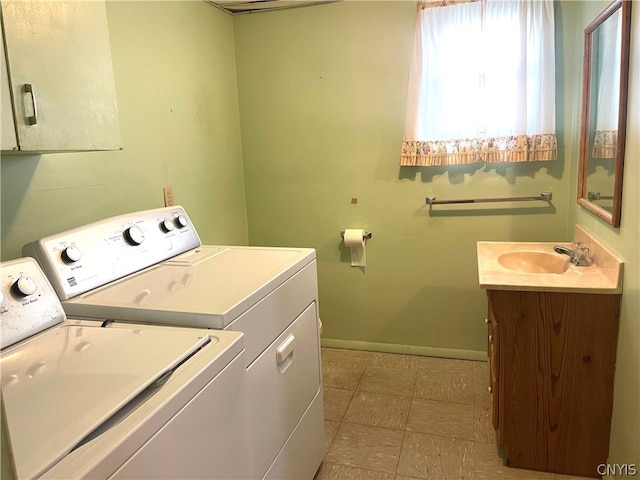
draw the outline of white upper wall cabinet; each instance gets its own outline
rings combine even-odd
[[[2,0],[1,4],[9,82],[17,142],[5,144],[5,130],[11,130],[5,121],[5,102],[3,94],[2,135],[2,150],[38,153],[64,151],[116,150],[121,148],[121,140],[105,3],[100,1],[64,0],[54,2],[46,0]]]
[[[1,104],[0,119],[0,130],[2,150],[17,150],[18,148],[12,109],[9,84],[7,74],[7,68],[5,52],[3,48],[1,53],[0,78],[0,100]],[[2,24],[0,21],[0,39],[2,36]]]

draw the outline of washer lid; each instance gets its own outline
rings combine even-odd
[[[32,478],[40,475],[70,451],[86,436],[155,381],[174,368],[205,344],[217,339],[180,329],[146,329],[142,328],[120,329],[65,325],[60,325],[3,352],[0,358],[2,373],[2,392],[8,429],[18,478]]]
[[[205,245],[140,272],[63,302],[67,315],[96,318],[106,318],[207,328],[222,329],[280,285],[315,258],[315,250],[306,248],[264,247],[218,247]]]

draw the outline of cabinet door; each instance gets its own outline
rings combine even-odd
[[[492,421],[494,428],[498,433],[500,440],[500,430],[499,413],[500,409],[499,398],[500,391],[499,390],[499,326],[495,319],[489,302],[489,309],[487,321],[488,333],[487,332],[488,348],[489,372],[489,379],[490,383],[489,390],[491,394],[492,402]]]
[[[500,368],[499,364],[500,358],[499,345],[499,325],[495,322],[490,324],[490,332],[489,336],[491,356],[490,361],[490,370],[491,382],[490,386],[492,398],[492,419],[494,428],[498,433],[498,437],[501,442],[502,438],[502,430],[500,420],[500,396],[502,392],[500,390],[499,374]]]
[[[64,0],[57,1],[39,0],[20,1],[13,0],[1,0],[7,60],[9,67],[10,82],[18,140],[20,150],[37,152],[87,150],[107,150],[120,148],[120,135],[105,3],[101,1]]]
[[[0,78],[0,99],[1,105],[0,132],[1,136],[0,143],[2,150],[17,150],[18,148],[12,109],[6,61],[6,55],[3,47],[1,53]],[[2,24],[0,21],[0,38],[2,38]]]

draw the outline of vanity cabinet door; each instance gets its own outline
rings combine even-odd
[[[13,0],[1,0],[5,44],[14,120],[17,133],[17,144],[12,148],[24,152],[83,151],[120,149],[121,144],[117,105],[105,5],[103,1],[62,0],[58,1],[38,0],[21,1]],[[10,149],[3,141],[2,150]]]
[[[488,316],[486,321],[487,325],[487,345],[489,369],[489,391],[491,395],[492,403],[492,421],[494,429],[497,431],[499,440],[501,440],[501,424],[499,419],[500,415],[500,396],[501,392],[499,378],[500,352],[499,324],[496,320],[495,316],[491,307],[491,302],[489,302],[488,311]]]

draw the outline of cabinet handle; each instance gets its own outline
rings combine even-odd
[[[28,120],[29,125],[33,125],[37,124],[37,115],[38,115],[36,98],[34,89],[32,84],[25,84],[24,87],[25,92],[30,94],[32,102],[33,108],[33,115],[27,117],[27,122]]]
[[[488,324],[489,322],[488,318],[485,318],[484,321],[485,324]]]
[[[491,335],[488,335],[488,339],[491,344],[493,341],[493,335],[489,334]]]
[[[493,390],[491,386],[489,386],[488,389],[488,393],[491,394],[492,394],[492,390]]]

